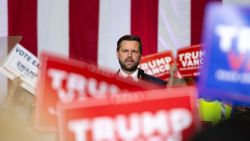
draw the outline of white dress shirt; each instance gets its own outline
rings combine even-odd
[[[118,75],[125,78],[129,76],[131,76],[132,77],[134,81],[138,81],[138,76],[137,78],[138,74],[138,68],[136,71],[129,75],[124,72],[123,71],[121,68]]]

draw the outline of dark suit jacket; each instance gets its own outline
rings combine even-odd
[[[161,79],[145,73],[144,70],[140,69],[139,68],[138,75],[138,79],[150,82],[155,84],[160,85],[165,87],[167,82]]]
[[[142,80],[152,83],[165,87],[167,82],[161,79],[145,73],[144,70],[138,68],[138,76],[137,76],[139,80]],[[118,74],[120,70],[118,70],[117,74]]]

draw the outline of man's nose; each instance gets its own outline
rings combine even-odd
[[[128,56],[132,56],[132,51],[129,51],[128,54]]]

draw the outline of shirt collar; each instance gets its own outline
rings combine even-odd
[[[134,79],[132,80],[138,81],[138,76],[137,78],[138,74],[138,69],[136,69],[136,71],[129,75],[122,71],[124,70],[120,69],[119,74],[119,76],[126,78],[128,76],[130,76]]]

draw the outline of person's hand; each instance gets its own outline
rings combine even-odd
[[[17,76],[19,77],[16,77],[11,81],[10,86],[8,92],[8,94],[5,101],[5,104],[9,105],[10,104],[11,106],[15,92],[20,85],[21,85],[22,81],[21,77]]]
[[[12,85],[9,87],[15,88],[19,87],[21,85],[22,81],[21,77],[19,76],[16,77],[12,80],[10,85]]]
[[[173,87],[175,83],[175,76],[178,70],[177,65],[175,62],[171,64],[169,72],[169,77],[168,82],[166,86],[167,87]]]
[[[177,64],[175,62],[171,64],[170,70],[169,74],[170,72],[170,78],[174,78],[177,71],[178,71]]]

